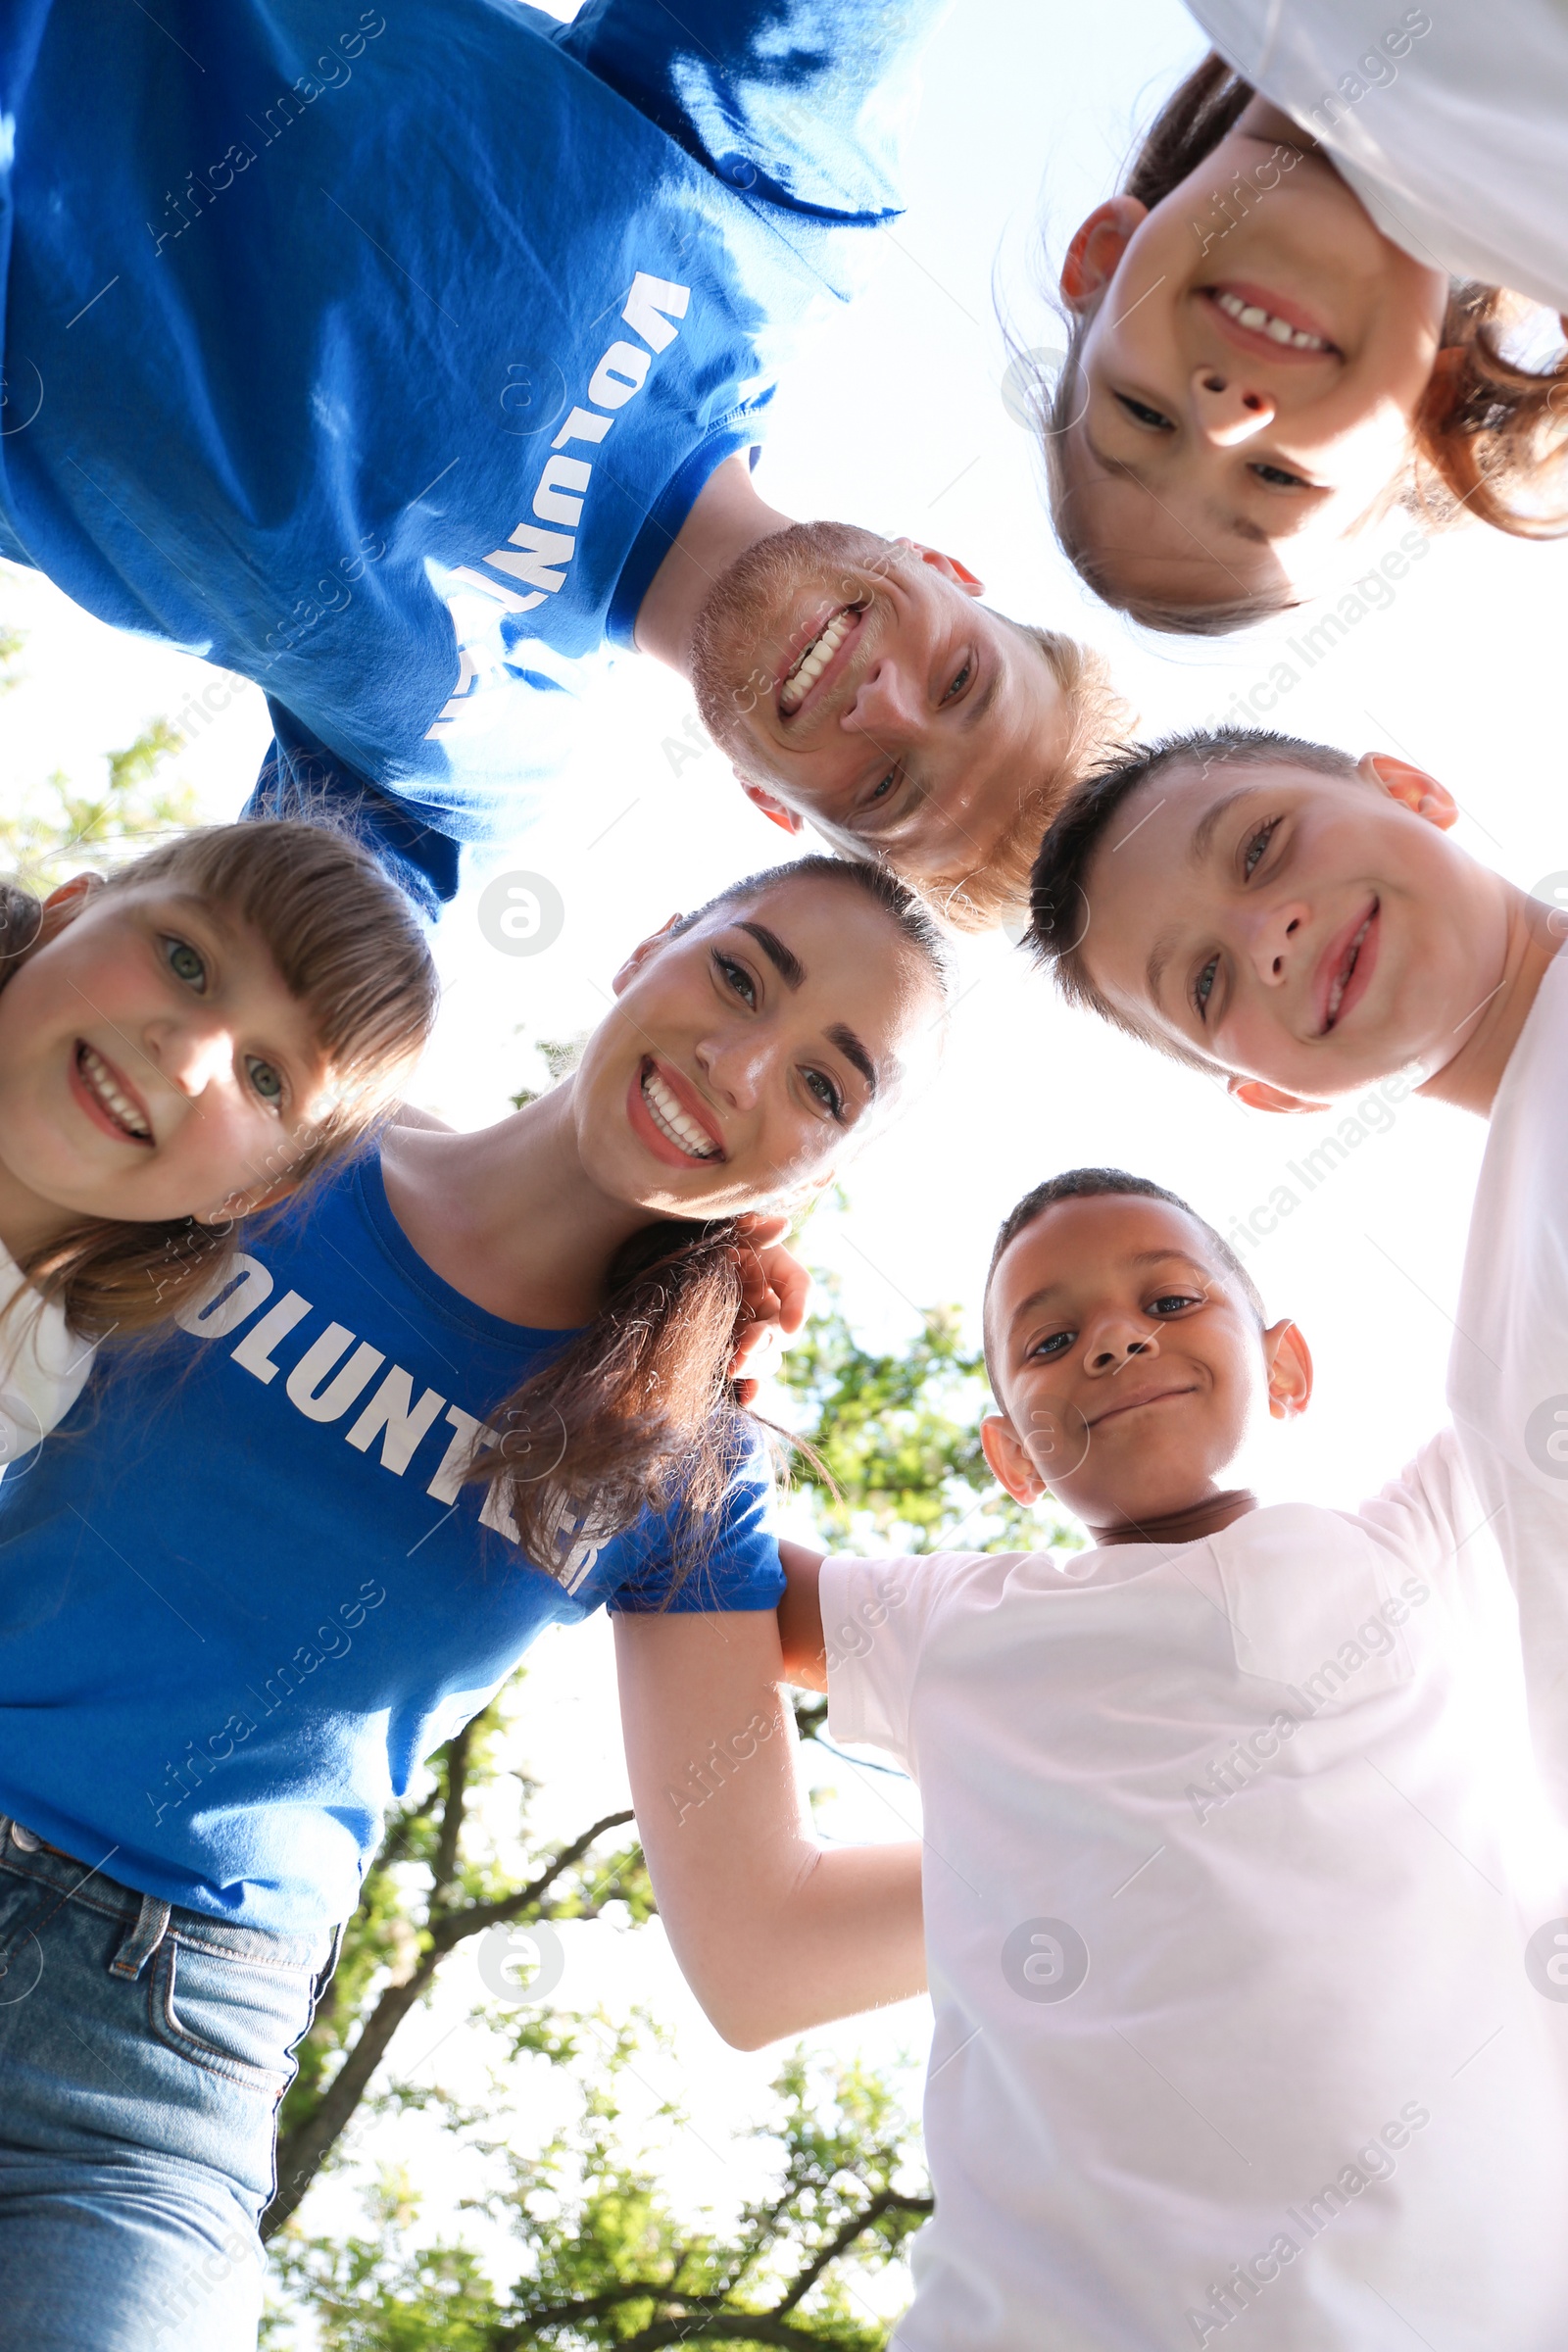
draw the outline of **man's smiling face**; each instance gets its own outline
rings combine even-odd
[[[792,831],[808,820],[837,847],[878,857],[911,880],[958,875],[984,866],[1029,792],[1060,766],[1070,722],[1063,693],[1043,655],[1026,634],[976,602],[981,584],[945,556],[842,524],[796,525],[756,544],[717,582],[699,622],[691,673],[704,722],[737,766],[751,798]]]
[[[1088,866],[1082,960],[1095,987],[1125,1018],[1209,1063],[1309,1102],[1327,1100],[1416,1062],[1429,1077],[1461,1050],[1475,1017],[1501,981],[1507,939],[1506,887],[1447,839],[1453,805],[1430,779],[1395,760],[1369,760],[1340,775],[1241,755],[1221,760],[1177,760],[1158,769],[1115,809]]]

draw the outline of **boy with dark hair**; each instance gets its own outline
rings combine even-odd
[[[905,1764],[922,1792],[926,1944],[936,2020],[925,2118],[936,2216],[914,2247],[915,2302],[892,2340],[907,2352],[1113,2352],[1215,2343],[1255,2311],[1247,2338],[1278,2352],[1387,2352],[1418,2338],[1452,2352],[1553,2352],[1568,2323],[1568,2260],[1553,2214],[1568,2180],[1561,2010],[1533,1991],[1527,1938],[1560,1905],[1557,1845],[1522,1734],[1517,1628],[1504,1577],[1448,1432],[1359,1512],[1260,1503],[1229,1474],[1259,1416],[1289,1421],[1310,1400],[1311,1357],[1294,1323],[1274,1320],[1215,1232],[1163,1187],[1113,1169],[1079,1169],[1036,1189],[1003,1225],[984,1301],[987,1355],[998,1407],[982,1437],[999,1482],[1022,1503],[1049,1490],[1088,1525],[1089,1550],[827,1560],[786,1544],[780,1646],[791,1678],[828,1690],[834,1737],[880,1746]],[[730,1840],[738,1894],[766,1823],[756,1767],[683,1823],[668,1818],[684,1723],[669,1750],[631,1758],[655,1884],[710,1865],[712,1843]]]
[[[1279,735],[1224,730],[1143,748],[1080,788],[1047,837],[1034,867],[1032,936],[1067,996],[1194,1067],[1225,1077],[1232,1095],[1254,1108],[1278,1112],[1317,1108],[1399,1072],[1421,1093],[1489,1117],[1493,1126],[1479,1180],[1448,1369],[1448,1400],[1471,1479],[1495,1529],[1518,1595],[1537,1751],[1560,1813],[1568,1820],[1568,1116],[1561,1077],[1568,1052],[1568,977],[1560,914],[1471,858],[1448,838],[1458,809],[1441,782],[1387,754],[1362,758]]]
[[[1064,636],[1032,633],[977,603],[981,582],[941,552],[840,524],[797,524],[760,498],[751,476],[779,372],[810,321],[849,298],[901,208],[902,154],[921,53],[947,0],[590,0],[567,24],[504,0],[387,0],[327,22],[314,0],[184,0],[105,12],[87,0],[17,0],[0,31],[0,259],[6,389],[0,434],[0,555],[36,566],[100,618],[201,654],[264,687],[276,735],[252,809],[279,815],[341,807],[430,914],[458,889],[461,845],[515,834],[564,753],[559,716],[606,645],[650,653],[695,681],[710,727],[758,801],[791,829],[821,817],[834,841],[940,891],[976,926],[1022,907],[1033,842],[1107,728],[1102,665]]]

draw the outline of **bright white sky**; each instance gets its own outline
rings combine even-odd
[[[1026,345],[1060,341],[1041,293],[1041,254],[1112,187],[1137,124],[1202,46],[1176,0],[1120,0],[1114,9],[964,0],[932,51],[907,214],[892,233],[873,290],[815,344],[784,385],[758,479],[763,496],[794,515],[841,517],[942,544],[984,576],[991,602],[1104,645],[1152,732],[1220,715],[1283,658],[1300,674],[1277,722],[1359,750],[1396,749],[1443,776],[1466,810],[1457,838],[1526,887],[1568,864],[1563,809],[1560,625],[1568,554],[1470,528],[1433,546],[1396,597],[1309,672],[1286,645],[1301,615],[1249,640],[1146,641],[1090,603],[1051,544],[1028,436],[1004,410],[999,297]],[[1306,1422],[1263,1445],[1250,1469],[1265,1497],[1352,1501],[1392,1473],[1443,1417],[1443,1371],[1482,1128],[1459,1114],[1412,1102],[1308,1197],[1289,1171],[1335,1122],[1277,1122],[1239,1110],[1216,1089],[1058,1006],[1001,940],[964,946],[962,988],[941,1084],[867,1151],[848,1178],[854,1217],[823,1240],[842,1270],[850,1313],[882,1343],[913,1328],[916,1307],[952,1298],[973,1310],[997,1222],[1023,1189],[1065,1165],[1108,1161],[1174,1185],[1223,1230],[1287,1183],[1304,1202],[1250,1260],[1271,1308],[1299,1318],[1318,1362],[1318,1396]],[[717,753],[687,759],[691,695],[666,672],[627,658],[602,684],[549,810],[486,869],[545,873],[566,902],[562,937],[537,959],[503,956],[479,933],[472,887],[440,929],[447,1003],[421,1098],[460,1126],[499,1116],[518,1084],[543,1082],[527,1040],[580,1032],[600,1016],[611,972],[637,938],[742,871],[772,861],[784,838],[748,810]],[[218,814],[238,808],[269,734],[256,691],[199,730],[179,714],[215,675],[197,662],[101,628],[30,575],[0,566],[0,616],[29,629],[26,685],[0,708],[0,739],[13,791],[62,765],[82,784],[156,712],[185,724],[193,745],[179,765]],[[670,2158],[685,2194],[728,2196],[727,2123],[752,2111],[776,2059],[735,2060],[701,2024],[651,1933],[626,1945],[592,1928],[574,1939],[563,2002],[647,1998],[681,2027],[679,2082],[699,2121]],[[552,1787],[550,1816],[574,1829],[623,1788],[608,1693],[609,1648],[593,1629],[541,1644],[527,1684],[523,1754]],[[923,2004],[827,2038],[842,2049],[923,2043]],[[886,1801],[910,1792],[879,1780],[837,1817],[846,1835],[897,1834]],[[411,2063],[450,2023],[442,2005],[409,2024],[398,2051]],[[475,1987],[453,1984],[454,2018]]]

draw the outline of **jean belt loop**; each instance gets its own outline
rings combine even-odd
[[[110,1967],[111,1974],[124,1981],[135,1981],[140,1975],[146,1963],[163,1941],[170,1925],[172,1908],[169,1902],[150,1894],[142,1894],[137,1919],[127,1931]]]

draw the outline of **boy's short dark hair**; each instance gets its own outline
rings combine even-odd
[[[1039,1184],[1019,1200],[1002,1223],[993,1250],[983,1294],[982,1329],[988,1375],[993,1394],[1000,1405],[1003,1401],[991,1349],[989,1299],[998,1265],[1015,1238],[1050,1207],[1063,1200],[1107,1197],[1127,1197],[1156,1200],[1181,1211],[1204,1234],[1263,1328],[1268,1319],[1262,1297],[1239,1256],[1222,1236],[1182,1198],[1152,1181],[1115,1168],[1084,1167],[1065,1171]]]
[[[1192,730],[1129,748],[1124,757],[1100,766],[1071,794],[1044,838],[1032,871],[1029,939],[1038,961],[1049,966],[1066,1002],[1093,1010],[1115,1026],[1195,1068],[1210,1073],[1219,1065],[1146,1025],[1107,999],[1092,979],[1081,950],[1087,929],[1086,875],[1119,809],[1135,793],[1172,767],[1206,767],[1245,760],[1251,764],[1305,767],[1319,773],[1349,776],[1357,772],[1357,760],[1338,748],[1268,730],[1224,726],[1210,730]]]

